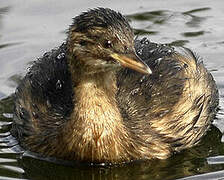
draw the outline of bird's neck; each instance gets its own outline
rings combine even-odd
[[[86,161],[105,162],[110,160],[118,161],[127,156],[124,145],[128,139],[128,133],[123,124],[121,116],[118,108],[117,108],[115,96],[117,91],[115,75],[111,72],[98,74],[85,76],[81,76],[78,84],[74,87],[74,91],[75,99],[74,108],[69,125],[73,132],[67,140],[69,143],[70,150],[76,152],[76,158],[80,160]]]
[[[115,95],[116,97],[117,88],[116,83],[116,79],[114,74],[110,72],[106,73],[102,73],[80,77],[80,81],[77,86],[74,87],[75,101],[75,106],[74,111],[75,115],[82,119],[86,119],[87,118],[93,122],[91,123],[97,123],[105,121],[107,121],[108,117],[111,121],[121,122],[121,118],[120,113],[117,107],[116,100]]]

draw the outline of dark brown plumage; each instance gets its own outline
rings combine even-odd
[[[174,152],[196,145],[209,127],[215,114],[218,103],[218,94],[216,85],[211,75],[205,68],[202,62],[188,48],[174,47],[153,43],[145,38],[141,40],[134,40],[133,32],[125,18],[121,14],[109,9],[99,8],[84,13],[74,18],[74,22],[69,28],[67,41],[58,48],[46,53],[33,64],[17,89],[15,95],[15,109],[13,126],[11,132],[18,140],[24,149],[39,153],[43,156],[55,157],[61,159],[77,161],[98,163],[102,162],[117,163],[140,159],[167,158]]]

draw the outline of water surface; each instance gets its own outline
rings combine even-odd
[[[224,132],[224,64],[223,60],[224,50],[224,1],[220,0],[213,1],[209,0],[205,2],[202,0],[156,0],[158,1],[148,0],[124,1],[125,0],[105,1],[91,1],[93,2],[84,1],[76,2],[73,0],[62,1],[58,0],[41,0],[37,1],[23,0],[0,1],[0,100],[0,179],[159,179],[176,179],[180,178],[189,179],[213,179],[224,178],[224,139],[222,135]],[[141,37],[145,36],[156,42],[187,46],[195,51],[203,57],[205,66],[211,71],[217,83],[220,95],[220,109],[213,124],[218,128],[212,127],[208,133],[203,139],[199,145],[195,147],[174,155],[166,160],[158,160],[146,162],[136,162],[119,166],[101,167],[82,165],[78,165],[73,167],[52,163],[35,158],[28,154],[21,159],[20,149],[16,142],[10,135],[9,131],[12,121],[13,101],[12,94],[19,82],[26,72],[30,62],[41,56],[45,52],[60,45],[66,37],[65,32],[73,17],[89,8],[100,7],[109,7],[126,15],[130,20],[131,25],[134,29],[136,34]]]

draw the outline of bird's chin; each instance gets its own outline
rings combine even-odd
[[[123,67],[121,65],[117,64],[107,64],[106,66],[105,64],[103,68],[106,70],[104,71],[117,71],[121,69]]]
[[[93,67],[88,69],[87,74],[95,74],[108,73],[112,72],[116,73],[118,71],[122,68],[119,64],[105,64],[107,65],[103,64],[105,65],[101,65],[95,66]]]

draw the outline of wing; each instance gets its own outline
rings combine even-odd
[[[13,127],[11,131],[14,136],[18,137],[19,141],[22,138],[36,134],[46,133],[49,132],[49,134],[54,134],[55,130],[69,117],[73,107],[72,97],[73,97],[71,78],[68,68],[66,56],[66,45],[64,44],[57,49],[55,49],[50,52],[44,54],[43,57],[34,62],[26,75],[17,89],[15,95],[15,106]],[[48,129],[48,131],[43,131],[43,129]]]
[[[136,49],[137,53],[149,66],[152,70],[152,75],[143,75],[128,69],[120,71],[117,76],[118,91],[117,96],[118,105],[126,125],[134,134],[138,134],[146,139],[146,141],[153,141],[153,139],[148,139],[147,134],[155,134],[156,138],[168,143],[176,150],[196,144],[203,134],[204,135],[211,122],[211,120],[214,116],[217,105],[217,89],[214,81],[210,73],[208,73],[203,64],[188,48],[174,48],[169,46],[156,44],[151,42],[146,39],[140,41],[136,41]]]

